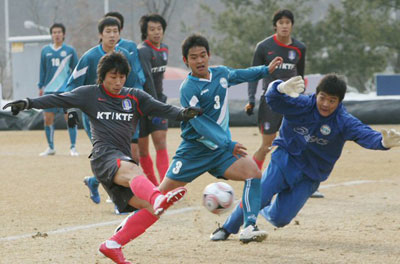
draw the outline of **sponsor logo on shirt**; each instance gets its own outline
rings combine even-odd
[[[296,64],[288,63],[284,63],[280,64],[277,68],[278,69],[286,70],[290,70],[294,69],[295,65]]]
[[[327,125],[322,125],[320,129],[321,134],[325,135],[325,136],[330,134],[331,132],[331,128]]]
[[[108,101],[104,98],[99,97],[98,100],[99,101],[103,102]]]
[[[227,78],[220,78],[220,84],[223,88],[227,89],[225,88],[228,88],[228,83],[226,79]]]
[[[289,50],[288,54],[288,58],[291,60],[294,60],[296,57],[296,52],[293,50]]]
[[[67,56],[67,52],[64,50],[60,52],[60,56],[63,57]]]
[[[268,55],[270,55],[274,54],[274,51],[268,51]]]
[[[133,118],[134,114],[132,113],[127,113],[109,112],[97,112],[97,116],[96,118],[100,120],[112,120],[127,121],[131,121]]]
[[[122,108],[126,111],[128,111],[132,109],[132,103],[130,99],[126,99],[122,100]]]
[[[166,66],[164,65],[165,66],[155,67],[151,68],[151,72],[153,73],[164,72],[166,71]]]
[[[304,127],[295,127],[293,130],[294,132],[303,136],[305,141],[309,143],[316,143],[320,145],[326,145],[330,142],[326,139],[316,137],[318,136],[310,135],[308,128]],[[329,129],[329,134],[330,132],[330,127]]]
[[[45,54],[47,55],[45,56],[52,56],[52,53],[50,52]]]

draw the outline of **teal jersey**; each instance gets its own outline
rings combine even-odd
[[[220,147],[232,152],[235,144],[231,139],[231,134],[229,128],[228,87],[244,82],[255,81],[265,77],[269,74],[267,66],[262,66],[252,67],[245,69],[232,69],[225,66],[209,68],[210,75],[210,79],[200,79],[189,74],[182,84],[180,90],[180,102],[183,107],[193,106],[200,107],[204,110],[204,114],[187,122],[182,122],[181,125],[182,132],[181,137],[185,140],[189,141],[194,140],[201,142],[210,149],[214,150]]]
[[[117,46],[125,49],[128,51],[132,61],[131,63],[134,76],[134,87],[137,88],[143,89],[144,84],[146,80],[141,63],[139,57],[139,55],[136,43],[130,40],[124,39],[122,38],[118,41]]]
[[[75,49],[71,46],[64,44],[56,50],[53,44],[50,44],[43,47],[41,52],[40,69],[40,76],[38,85],[39,89],[44,89],[44,93],[60,93],[65,91],[66,85],[68,78],[75,67],[77,65],[78,59]]]
[[[100,60],[106,53],[102,48],[101,43],[86,52],[80,59],[77,65],[68,80],[66,91],[70,91],[80,86],[87,85],[92,85],[97,83],[97,66]],[[135,83],[134,79],[134,75],[131,70],[126,80],[125,87],[133,88]],[[130,58],[129,53],[126,49],[116,46],[115,51],[123,53],[128,60],[132,69],[132,66]]]

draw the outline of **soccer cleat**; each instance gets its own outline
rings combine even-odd
[[[309,197],[314,198],[324,198],[324,195],[320,192],[318,191],[320,190],[317,190]]]
[[[100,202],[100,196],[98,190],[98,183],[96,183],[92,180],[96,178],[94,178],[90,176],[88,176],[84,178],[84,182],[87,187],[89,188],[90,192],[90,197],[93,202],[97,204],[101,203]]]
[[[183,187],[179,187],[169,192],[165,195],[159,195],[156,199],[153,206],[155,216],[156,215],[160,215],[172,205],[176,202],[182,199],[185,194],[186,194],[187,190],[187,189]]]
[[[106,246],[106,242],[103,242],[100,246],[99,251],[105,256],[113,261],[118,264],[131,264],[130,262],[126,261],[126,260],[122,252],[121,248],[109,248]]]
[[[46,156],[55,155],[56,153],[55,149],[53,149],[49,147],[45,150],[45,151],[39,154],[39,156]]]
[[[73,147],[70,149],[70,155],[73,156],[79,156],[79,154],[76,149],[77,148]]]
[[[227,240],[228,236],[229,238],[230,233],[224,229],[225,228],[219,226],[210,236],[210,240],[215,241],[222,241]]]
[[[249,225],[241,231],[239,235],[239,239],[242,243],[257,242],[261,242],[267,238],[267,232],[265,231],[259,230],[257,226],[255,225]]]

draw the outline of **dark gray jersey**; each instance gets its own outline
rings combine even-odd
[[[175,120],[182,121],[182,113],[183,109],[157,101],[152,97],[143,91],[133,88],[123,88],[119,95],[112,94],[105,90],[102,85],[90,85],[80,87],[70,92],[60,94],[48,95],[33,99],[31,99],[31,108],[43,109],[56,107],[71,108],[78,108],[88,115],[90,120],[94,148],[105,146],[118,149],[128,156],[131,157],[130,143],[133,132],[135,131],[139,116],[156,116]]]
[[[265,91],[268,87],[269,83],[277,79],[280,79],[285,81],[294,76],[299,75],[304,76],[306,48],[304,44],[296,39],[292,38],[292,44],[288,45],[280,43],[275,34],[267,38],[257,44],[254,55],[252,66],[264,65],[268,65],[274,58],[279,56],[283,58],[283,62],[274,72],[263,79],[263,88]],[[255,97],[258,82],[251,82],[248,87],[248,92],[249,102],[254,103],[255,101]]]
[[[168,46],[162,43],[160,47],[161,48],[157,48],[148,41],[146,40],[138,45],[139,56],[142,67],[145,74],[146,80],[144,86],[144,90],[158,100],[164,102],[166,101],[166,97],[163,93],[163,82],[164,74],[168,60]]]

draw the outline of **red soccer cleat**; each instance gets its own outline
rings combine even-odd
[[[118,264],[131,264],[131,262],[126,261],[126,260],[122,252],[121,248],[107,248],[106,243],[107,242],[103,242],[100,246],[99,250],[103,255],[107,257],[113,261]]]
[[[185,187],[179,187],[169,192],[165,195],[161,195],[158,197],[156,199],[153,206],[155,215],[160,215],[172,205],[176,202],[182,199],[185,194],[186,194],[187,190]]]

